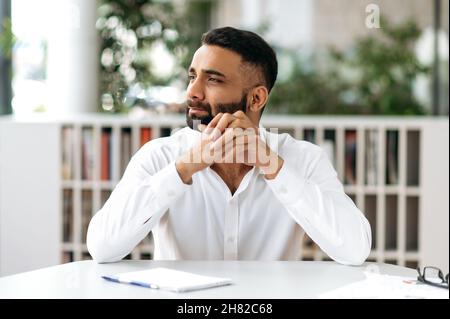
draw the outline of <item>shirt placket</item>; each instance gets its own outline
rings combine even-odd
[[[230,199],[225,210],[224,240],[224,260],[238,260],[238,239],[239,217],[239,212],[238,197],[236,196]]]

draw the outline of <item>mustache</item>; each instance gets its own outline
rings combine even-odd
[[[211,105],[208,103],[203,103],[199,101],[189,100],[187,100],[186,103],[188,107],[190,107],[202,109],[209,112],[210,114],[211,110]]]
[[[197,129],[199,128],[194,128],[194,121],[200,121],[201,124],[207,125],[212,121],[213,117],[211,109],[211,105],[208,103],[204,103],[197,101],[191,100],[187,99],[189,100],[186,100],[186,119],[188,126],[192,129]],[[201,109],[207,112],[208,114],[200,117],[194,116],[190,116],[189,113],[189,108],[191,107]]]

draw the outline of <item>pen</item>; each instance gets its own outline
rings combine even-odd
[[[120,282],[117,278],[106,276],[100,276],[104,279],[112,282],[120,283]]]
[[[132,281],[128,283],[130,284],[143,287],[148,288],[159,289],[159,287],[155,285],[151,284],[144,283],[140,282],[139,282]]]
[[[123,282],[118,279],[114,277],[104,276],[100,276],[105,280],[117,283],[123,283],[130,284],[142,287],[155,289],[159,289],[159,286],[153,284],[149,284],[141,282],[133,281],[127,282]]]

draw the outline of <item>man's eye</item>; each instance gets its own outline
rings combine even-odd
[[[195,76],[193,75],[189,75],[188,77],[189,81],[191,81],[195,79]]]
[[[222,81],[218,79],[214,78],[209,78],[210,83],[211,82],[218,83],[222,83]]]

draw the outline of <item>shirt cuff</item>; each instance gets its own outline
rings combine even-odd
[[[175,160],[152,176],[143,183],[149,185],[157,196],[160,206],[167,206],[182,195],[190,186],[190,185],[184,183],[179,175],[175,165]]]
[[[265,179],[268,185],[279,199],[283,203],[287,205],[294,204],[299,201],[303,193],[306,181],[303,177],[299,176],[299,173],[288,163],[285,160],[280,170],[275,178],[270,180]]]

